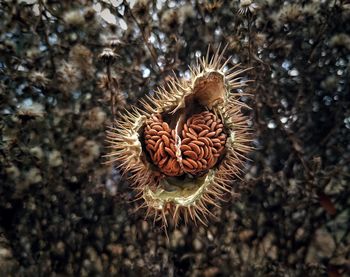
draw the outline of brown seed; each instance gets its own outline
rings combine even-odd
[[[210,127],[211,131],[214,131],[217,124],[217,122],[215,121],[213,122],[212,122]],[[208,125],[209,125],[209,124],[208,123]]]
[[[213,124],[213,119],[208,120],[206,123],[208,126],[211,126],[212,122]]]
[[[151,135],[147,134],[145,137],[145,139],[151,139]]]
[[[205,155],[204,148],[199,149],[201,150],[199,154],[198,160],[199,158],[199,160],[203,159],[204,155]]]
[[[190,163],[191,163],[194,168],[198,167],[197,166],[197,163],[193,160],[189,158],[185,159]]]
[[[206,145],[204,148],[204,158],[208,158],[208,157],[210,153],[209,149]]]
[[[193,140],[190,138],[184,138],[181,142],[181,144],[185,145],[186,144],[187,144]]]
[[[167,132],[170,133],[171,131],[171,129],[170,129],[168,124],[165,122],[163,122],[162,125],[163,129]]]
[[[202,138],[198,138],[198,140],[194,140],[192,141],[195,145],[196,144],[200,146],[204,146],[206,144],[200,139]]]
[[[165,147],[164,149],[171,157],[176,158],[176,156],[174,152],[168,147]]]
[[[184,126],[183,127],[186,133],[188,132],[188,124],[184,124]]]
[[[151,145],[155,146],[156,142],[153,140],[149,139],[148,141],[147,139],[147,144],[151,144]]]
[[[190,168],[191,169],[193,169],[194,168],[192,164],[186,160],[184,158],[182,161],[183,165]]]
[[[208,160],[208,167],[210,168],[214,166],[215,164],[215,160],[213,156],[211,155],[209,159]]]
[[[194,140],[197,140],[197,136],[194,135],[190,133],[186,133],[187,137],[188,137]]]
[[[214,138],[210,140],[215,144],[216,143],[220,143],[220,139],[216,138]]]
[[[180,148],[181,151],[190,151],[193,149],[188,145],[181,145]]]
[[[167,172],[171,172],[172,170],[171,171],[172,167],[173,163],[174,163],[174,159],[169,159],[167,163],[166,163],[164,167],[167,171]]]
[[[190,133],[197,137],[199,135],[191,128],[188,129]]]
[[[222,128],[220,128],[216,130],[215,135],[217,136],[222,132]]]
[[[151,151],[155,151],[155,149],[153,145],[149,144],[146,146],[146,149],[150,151],[151,149]]]
[[[209,130],[205,130],[201,131],[198,135],[198,137],[203,137],[209,133]]]
[[[155,147],[154,145],[155,151],[159,148],[159,146],[162,141],[163,140],[158,140],[156,143]]]
[[[208,130],[210,130],[210,127],[204,124],[199,124],[197,125],[203,129]]]
[[[206,138],[208,142],[210,147],[213,147],[213,143],[211,139],[212,138],[207,138],[206,136]]]
[[[189,144],[189,145],[192,149],[197,154],[199,155],[201,151],[199,146],[196,144],[192,142],[190,143]]]
[[[147,134],[151,135],[154,136],[152,135],[157,135],[157,131],[153,129],[149,129],[151,130],[147,131]]]
[[[194,119],[192,123],[197,125],[201,124],[205,124],[205,121],[201,119],[195,119],[195,121]]]
[[[210,141],[208,138],[204,137],[199,137],[198,140],[199,141],[203,143],[203,145],[209,145],[209,141]]]
[[[165,163],[168,159],[168,157],[164,157],[158,164],[158,165],[161,169]]]
[[[193,124],[191,124],[190,127],[194,130],[199,133],[200,131],[201,133],[202,129],[200,126]]]
[[[156,115],[152,115],[152,119],[155,121],[158,121],[159,119]]]
[[[159,162],[162,158],[160,154],[160,151],[159,150],[154,154],[153,159],[153,160],[156,164],[159,163]]]
[[[173,169],[177,171],[181,170],[180,169],[179,163],[175,160],[175,162],[173,164]]]
[[[163,135],[162,134],[162,139],[164,142],[165,146],[169,146],[170,142],[169,138],[167,136]]]
[[[213,137],[216,133],[217,132],[211,132],[207,134],[206,137],[210,137],[209,138]]]
[[[156,141],[157,140],[161,139],[160,138],[160,136],[151,136],[151,139]]]
[[[170,134],[168,132],[164,131],[159,131],[158,134],[160,136],[164,135],[168,137],[170,137]]]
[[[184,153],[184,155],[189,157],[195,160],[199,159],[198,158],[198,155],[193,151],[184,151],[183,155]]]
[[[164,148],[164,143],[162,140],[159,145],[158,153],[159,152],[161,153],[159,154],[163,157],[166,156]]]
[[[221,146],[221,144],[219,143],[214,143],[214,147],[216,148],[220,148]]]
[[[176,148],[174,143],[170,143],[170,147],[173,152],[176,153]]]
[[[161,125],[159,124],[155,124],[157,125],[152,126],[153,129],[157,131],[162,131],[163,129]]]

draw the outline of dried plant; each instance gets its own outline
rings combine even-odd
[[[185,1],[165,0],[108,1],[96,0],[73,1],[15,0],[0,3],[0,276],[316,276],[349,276],[350,214],[349,164],[350,118],[349,83],[350,5],[348,0],[246,0],[234,1],[212,0]],[[202,184],[218,191],[209,194],[199,193],[201,201],[191,202],[192,208],[178,207],[173,200],[165,209],[156,209],[153,195],[164,186],[169,194],[180,192],[181,178],[188,180],[183,190],[189,195]],[[232,88],[230,95],[208,94],[190,108],[193,86],[200,87],[197,97],[215,89],[215,84],[227,83],[228,69],[237,63],[252,69],[237,76],[242,78],[238,85],[251,78],[254,82],[242,88]],[[231,58],[226,66],[208,69],[209,60],[188,69],[196,58],[205,56],[208,44],[217,45],[220,41],[229,43],[223,56]],[[229,124],[225,114],[230,106],[237,110],[230,118],[242,118],[242,131],[253,125],[253,135],[241,142],[244,147],[254,146],[254,151],[229,149],[233,132],[243,134]],[[106,125],[112,125],[113,143],[122,171],[104,163]],[[233,167],[232,176],[221,182],[202,182],[211,174],[217,178],[229,160],[244,162]],[[143,220],[148,208],[152,219],[167,218],[169,241],[159,227],[163,219],[152,227],[152,220]],[[173,228],[173,216],[180,224],[186,219],[190,222]],[[230,199],[237,191],[239,198],[224,202],[219,198]],[[203,226],[193,211],[208,225]],[[146,186],[152,198],[144,196]],[[164,190],[161,199],[166,204]],[[121,137],[129,137],[129,144]],[[144,205],[144,210],[133,212]],[[151,169],[142,172],[145,165]],[[231,72],[239,72],[239,66]],[[192,224],[192,216],[198,224]]]

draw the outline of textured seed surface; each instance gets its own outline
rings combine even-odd
[[[218,159],[224,150],[227,136],[224,132],[221,120],[212,112],[206,111],[201,113],[193,115],[186,120],[179,135],[180,135],[181,143],[178,150],[176,146],[176,135],[175,130],[172,130],[167,123],[163,121],[160,115],[153,115],[146,123],[144,131],[144,140],[147,151],[152,161],[157,168],[166,175],[171,176],[179,176],[185,173],[189,173],[195,175],[207,170],[215,166]],[[176,155],[177,151],[181,152],[181,160]]]

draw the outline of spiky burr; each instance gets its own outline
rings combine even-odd
[[[111,151],[106,155],[109,163],[113,163],[131,178],[132,186],[138,193],[138,199],[143,201],[139,208],[146,208],[146,217],[153,215],[154,221],[162,220],[164,227],[168,226],[168,221],[171,217],[176,225],[181,217],[186,222],[191,221],[207,224],[211,206],[220,207],[220,203],[226,192],[230,192],[233,180],[240,177],[246,158],[246,154],[252,149],[250,145],[251,139],[246,117],[242,112],[243,107],[249,108],[239,100],[243,93],[237,93],[237,89],[247,85],[247,80],[241,76],[248,68],[242,69],[237,65],[226,70],[229,60],[223,61],[225,47],[221,52],[219,48],[213,56],[209,58],[209,48],[206,57],[199,58],[196,66],[190,67],[191,77],[187,80],[174,78],[170,80],[166,87],[159,87],[153,96],[147,96],[141,102],[143,107],[139,109],[135,108],[127,112],[107,130],[107,140]]]

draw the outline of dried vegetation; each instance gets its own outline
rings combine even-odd
[[[82,1],[19,0],[0,3],[0,239],[0,276],[47,276],[52,275],[91,276],[122,275],[141,276],[256,276],[337,276],[349,274],[350,253],[350,188],[350,120],[349,77],[350,4],[346,0],[250,1],[147,1]],[[214,212],[217,217],[208,227],[183,226],[169,233],[169,242],[162,231],[143,219],[143,213],[132,213],[139,205],[128,201],[135,197],[118,171],[102,164],[105,127],[121,109],[136,103],[139,98],[151,92],[166,79],[190,75],[187,65],[206,52],[208,44],[216,45],[228,42],[227,57],[232,55],[232,63],[254,68],[248,75],[253,80],[254,100],[242,97],[242,101],[254,107],[251,121],[255,134],[254,145],[256,149],[251,155],[243,181],[238,183],[240,196],[232,192],[228,202]]]

